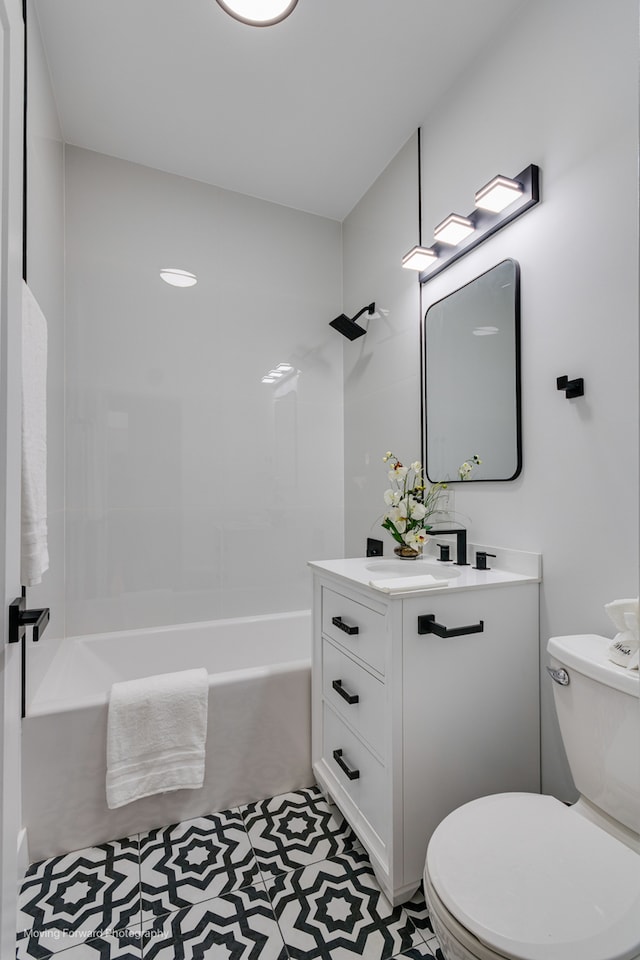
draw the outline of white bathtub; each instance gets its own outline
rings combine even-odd
[[[64,639],[29,705],[23,725],[23,806],[31,862],[312,785],[310,749],[310,612],[289,613]],[[107,809],[105,792],[108,695],[113,682],[204,666],[210,674],[205,784],[201,790],[181,790],[142,799],[115,810]]]

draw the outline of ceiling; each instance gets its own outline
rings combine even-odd
[[[427,116],[437,99],[490,48],[491,38],[522,10],[527,0],[300,0],[288,20],[265,29],[244,25],[225,14],[215,0],[34,0],[51,74],[64,140],[68,143],[341,221]]]

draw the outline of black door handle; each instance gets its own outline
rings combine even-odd
[[[434,615],[423,615],[418,617],[418,634],[421,635],[432,633],[442,638],[448,638],[483,632],[484,626],[484,621],[480,620],[477,624],[453,628],[449,628],[437,622]]]
[[[19,642],[24,636],[26,627],[33,627],[32,638],[34,642],[38,641],[45,630],[50,618],[50,608],[43,608],[26,610],[26,597],[17,597],[9,606],[9,627],[8,642],[13,643]]]
[[[337,616],[332,618],[333,625],[350,636],[359,634],[359,627],[354,625],[350,625],[344,622],[340,616]]]
[[[342,685],[341,679],[337,679],[332,682],[333,689],[349,704],[355,704],[359,702],[359,696],[355,694],[349,694]]]
[[[342,758],[343,749],[337,749],[333,751],[333,756],[336,762],[350,780],[354,780],[358,779],[360,775],[359,770],[349,768],[345,761]]]

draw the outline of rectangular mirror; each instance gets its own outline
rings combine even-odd
[[[431,482],[459,480],[458,467],[475,454],[483,461],[473,472],[471,480],[514,480],[521,471],[520,362],[520,310],[519,267],[516,261],[507,259],[429,307],[425,314],[422,407],[425,472]]]

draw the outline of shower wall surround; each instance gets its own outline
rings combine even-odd
[[[339,223],[77,148],[66,147],[66,267],[67,635],[300,609],[311,605],[306,559],[339,556],[343,548],[342,343],[326,322],[341,310],[341,228]],[[179,267],[197,274],[198,284],[184,290],[166,285],[158,275],[162,267]],[[279,362],[291,363],[294,371],[278,384],[263,384],[260,378]]]

